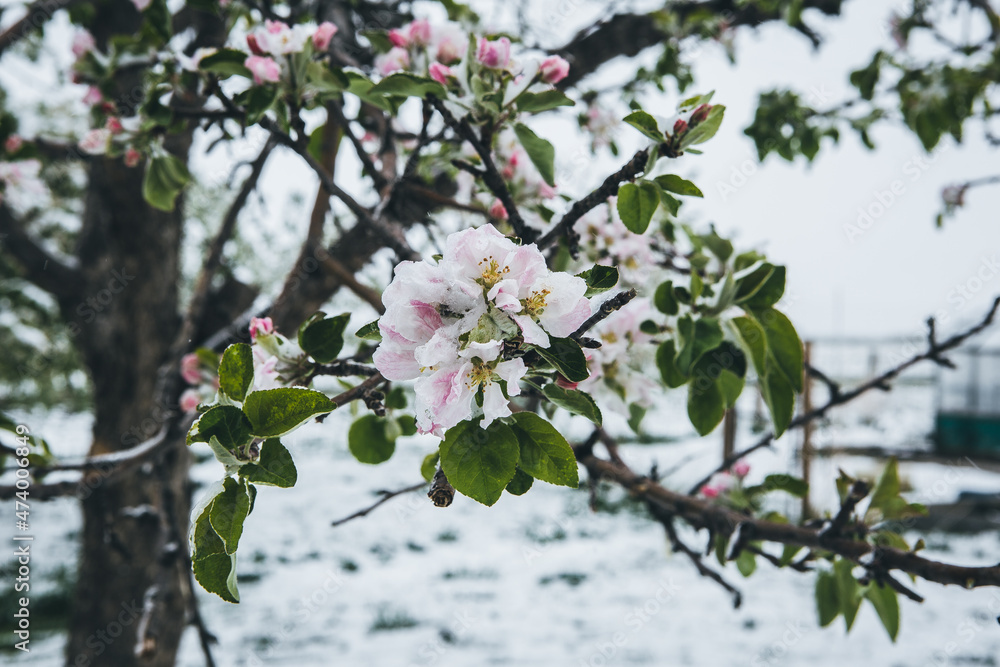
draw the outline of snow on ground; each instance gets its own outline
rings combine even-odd
[[[491,509],[460,496],[450,509],[435,509],[421,493],[394,499],[369,516],[333,529],[328,524],[372,502],[374,490],[413,484],[430,442],[417,438],[401,440],[395,458],[380,467],[363,466],[352,459],[342,438],[347,416],[305,429],[287,441],[298,463],[299,483],[291,490],[262,488],[240,545],[241,605],[230,605],[208,594],[201,595],[203,614],[220,640],[215,659],[223,666],[284,665],[372,665],[376,666],[541,665],[843,665],[996,665],[1000,654],[1000,590],[963,591],[919,581],[915,589],[928,599],[922,606],[902,600],[902,629],[896,645],[890,642],[871,608],[865,605],[852,632],[846,636],[840,618],[829,629],[818,628],[813,598],[814,576],[776,570],[763,562],[749,580],[728,566],[724,575],[744,592],[744,605],[734,612],[729,596],[715,584],[698,576],[684,557],[671,555],[661,530],[615,488],[602,492],[603,512],[591,513],[585,490],[568,490],[539,483],[524,497],[505,496]],[[901,388],[889,410],[883,405],[881,422],[861,429],[854,414],[837,417],[818,434],[837,444],[902,442],[926,432],[931,413],[917,389]],[[697,457],[665,479],[667,484],[683,489],[719,459],[718,437],[699,441],[687,437],[668,443],[625,446],[623,455],[636,470],[646,471],[655,460],[664,473],[688,457]],[[79,524],[73,501],[36,505],[36,566],[45,572],[73,566],[71,542]],[[967,468],[923,464],[902,466],[903,477],[935,489],[940,503],[969,488],[997,491],[997,476]],[[973,537],[929,536],[929,556],[970,565],[997,562],[1000,535],[985,534]],[[854,473],[876,474],[879,465],[867,459],[818,461],[816,504],[829,503],[836,465]],[[794,434],[752,458],[751,480],[771,471],[793,470]],[[16,664],[60,665],[62,638],[54,635],[34,640],[32,654],[16,657]],[[646,418],[662,432],[686,433],[679,402],[670,401],[660,419]],[[192,630],[184,638],[179,665],[204,664]],[[222,470],[211,460],[196,465],[193,475],[203,485],[215,480]],[[46,423],[45,431],[86,433],[86,419]],[[745,405],[739,443],[749,444],[752,400]],[[777,508],[794,512],[797,503],[777,501]],[[705,536],[688,533],[691,544],[701,544]]]

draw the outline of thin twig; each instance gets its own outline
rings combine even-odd
[[[638,295],[634,288],[630,288],[606,300],[595,313],[582,324],[570,337],[578,341],[584,334],[610,315],[614,312],[622,308]]]
[[[339,526],[358,518],[364,517],[374,510],[394,497],[419,490],[426,486],[428,482],[422,481],[421,482],[399,489],[392,491],[383,490],[378,492],[381,496],[379,500],[365,508],[354,513],[346,517],[333,521],[330,526],[334,527]]]

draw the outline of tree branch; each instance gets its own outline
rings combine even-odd
[[[42,289],[62,300],[72,300],[80,294],[80,287],[83,283],[80,272],[74,267],[65,264],[42,247],[26,232],[9,207],[0,202],[0,237],[3,241],[3,245],[14,261],[22,267],[26,279]]]
[[[364,517],[374,510],[394,497],[419,490],[426,486],[428,482],[423,481],[400,489],[392,491],[382,490],[377,492],[382,496],[379,500],[365,508],[343,518],[333,521],[330,526],[334,527],[339,526],[358,518]]]

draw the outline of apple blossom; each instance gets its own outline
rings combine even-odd
[[[478,44],[477,59],[481,64],[488,68],[495,69],[504,69],[508,66],[510,59],[511,44],[509,38],[503,37],[495,41],[491,41],[484,37],[481,37]]]
[[[11,134],[6,140],[4,146],[6,153],[12,154],[19,151],[23,144],[22,138],[16,134]]]
[[[78,30],[74,35],[72,42],[71,49],[74,56],[78,59],[95,48],[96,44],[94,39],[90,32],[86,30]]]
[[[740,460],[733,465],[732,470],[733,474],[742,479],[749,473],[750,469],[750,464],[743,460]]]
[[[462,59],[466,54],[468,45],[467,38],[464,32],[452,24],[448,24],[435,30],[436,40],[435,59],[442,64],[450,65]]]
[[[200,359],[196,353],[188,353],[182,358],[181,363],[180,370],[182,378],[190,385],[196,385],[200,384],[202,380],[201,365]]]
[[[408,40],[411,45],[424,47],[430,44],[432,33],[431,23],[426,19],[416,19],[407,26],[406,32]]]
[[[201,397],[197,390],[193,388],[187,388],[181,395],[179,401],[179,406],[182,411],[189,414],[196,412],[198,406],[201,402]]]
[[[279,81],[281,72],[280,67],[276,61],[269,57],[259,56],[250,56],[245,60],[244,65],[251,71],[255,83],[260,84],[267,82],[275,83]]]
[[[251,34],[258,49],[267,54],[275,56],[301,52],[304,48],[307,41],[312,35],[314,31],[310,26],[301,24],[291,27],[280,21],[266,20],[263,27],[258,27]],[[250,44],[250,36],[248,36],[248,44]]]
[[[269,317],[260,318],[252,317],[249,327],[249,332],[252,340],[256,341],[259,336],[266,335],[274,334],[274,328],[272,319]]]
[[[79,143],[79,148],[84,152],[91,155],[101,155],[106,153],[111,136],[111,132],[107,129],[103,128],[89,130]]]
[[[554,84],[562,80],[568,75],[570,64],[563,58],[559,56],[550,56],[541,63],[539,70],[542,80],[547,83]]]
[[[99,103],[103,100],[103,95],[100,90],[100,89],[95,86],[90,86],[82,99],[83,103],[89,106],[93,106]]]
[[[132,0],[132,3],[139,12],[142,12],[150,6],[152,0]]]
[[[338,29],[336,25],[328,21],[320,24],[317,28],[312,37],[313,46],[319,51],[326,51],[329,47],[333,36],[337,33]]]
[[[405,48],[409,47],[409,41],[407,35],[399,29],[394,29],[388,30],[388,38],[390,42],[394,47]]]
[[[409,55],[407,51],[400,47],[394,47],[388,52],[380,56],[375,59],[375,66],[377,70],[381,75],[385,76],[394,72],[404,70],[409,67],[410,61]]]
[[[105,127],[111,134],[118,134],[123,131],[123,127],[121,121],[118,117],[112,116],[106,120]]]
[[[124,154],[124,162],[127,167],[132,168],[138,165],[142,158],[142,154],[133,147],[129,147]]]
[[[454,78],[455,75],[449,67],[440,63],[436,62],[429,65],[429,73],[430,77],[442,84],[448,86],[448,78]]]
[[[495,219],[502,220],[508,220],[508,213],[502,201],[496,198],[489,209],[489,215]]]

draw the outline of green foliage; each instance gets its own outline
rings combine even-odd
[[[143,196],[151,206],[164,211],[172,211],[178,196],[190,180],[191,176],[184,162],[172,155],[164,153],[147,161],[145,175],[143,183]]]
[[[244,464],[239,470],[239,475],[248,482],[284,488],[290,488],[294,486],[297,480],[297,471],[290,453],[277,438],[271,438],[264,441],[257,462]]]
[[[760,95],[753,123],[743,131],[754,140],[759,158],[763,160],[772,152],[776,153],[786,160],[793,161],[797,155],[803,155],[810,161],[816,157],[823,137],[830,137],[836,142],[840,136],[836,128],[819,116],[815,110],[802,104],[796,94],[790,91],[782,91],[774,90]]]
[[[552,109],[564,106],[574,106],[575,102],[561,91],[557,90],[550,90],[537,93],[525,92],[519,96],[516,103],[518,111],[522,113],[540,113]]]
[[[486,429],[481,428],[478,422],[464,421],[448,430],[440,447],[440,464],[449,481],[457,491],[487,506],[495,504],[508,484],[514,477],[520,457],[520,448],[518,438],[508,426],[498,421],[494,422]]]
[[[645,232],[660,202],[660,195],[656,185],[642,180],[638,185],[634,183],[623,183],[618,192],[617,209],[623,223],[633,233],[641,234]]]
[[[350,318],[350,313],[346,313],[333,317],[325,317],[325,313],[318,312],[301,326],[298,333],[299,347],[317,362],[323,364],[332,362],[336,359],[343,347],[344,340],[343,335]]]
[[[595,266],[580,273],[578,277],[584,279],[587,285],[587,290],[586,295],[588,298],[605,292],[616,286],[619,280],[619,272],[616,267],[612,267],[600,265]]]
[[[399,97],[413,97],[424,98],[428,95],[432,94],[440,98],[446,97],[447,91],[441,84],[430,78],[422,77],[406,72],[396,72],[384,78],[372,87],[368,92],[368,96]]]
[[[535,478],[553,484],[576,488],[578,484],[578,472],[575,456],[571,447],[564,437],[548,422],[534,413],[520,412],[513,415],[511,427],[518,443],[520,450],[519,466],[521,470]]]
[[[238,343],[229,346],[223,353],[219,366],[218,373],[220,390],[233,400],[239,402],[243,401],[253,382],[253,357],[251,347],[244,343]]]
[[[657,121],[649,114],[640,110],[632,113],[624,118],[624,122],[634,127],[642,133],[646,137],[658,143],[664,140],[664,133],[659,129]]]
[[[395,440],[401,434],[401,430],[395,421],[384,417],[379,417],[373,414],[369,414],[356,419],[348,431],[348,443],[350,451],[358,461],[368,464],[377,464],[385,462],[393,455],[395,448]]]
[[[554,404],[572,413],[585,417],[598,425],[602,425],[602,416],[600,408],[591,396],[585,392],[574,389],[566,389],[554,383],[548,383],[543,389],[544,395]]]
[[[278,437],[295,429],[313,417],[330,412],[336,407],[322,392],[296,387],[286,387],[253,392],[247,395],[243,409],[252,427],[252,433],[259,437]]]
[[[523,148],[545,182],[551,186],[555,187],[554,174],[554,166],[555,152],[551,143],[535,134],[530,128],[521,123],[515,123],[513,127],[515,133]]]
[[[589,377],[586,358],[580,345],[574,339],[550,337],[550,344],[548,348],[537,347],[533,348],[540,356],[557,370],[568,380],[572,382],[581,382]]]

